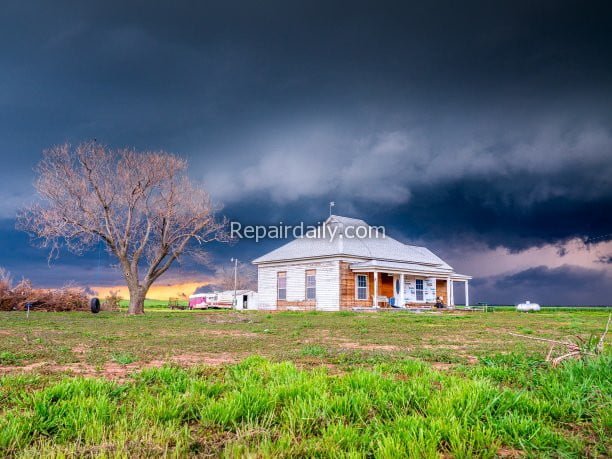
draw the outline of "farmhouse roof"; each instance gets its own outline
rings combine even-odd
[[[428,266],[432,270],[452,271],[451,267],[425,247],[404,244],[392,238],[379,228],[370,226],[364,220],[340,216],[332,215],[319,227],[320,231],[300,237],[254,260],[254,264],[336,256],[342,256],[390,262],[411,263]],[[358,227],[364,227],[368,230],[366,237],[354,237]],[[364,230],[360,229],[358,235],[364,234]]]

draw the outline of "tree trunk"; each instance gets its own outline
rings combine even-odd
[[[144,302],[148,288],[146,289],[142,286],[129,287],[130,295],[130,300],[128,308],[128,314],[133,315],[144,314]]]

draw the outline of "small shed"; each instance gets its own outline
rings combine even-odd
[[[234,293],[236,294],[236,309],[241,310],[258,310],[258,295],[256,291],[250,290],[237,290],[235,293],[234,290],[229,290],[218,293],[219,304],[226,304],[233,305]]]

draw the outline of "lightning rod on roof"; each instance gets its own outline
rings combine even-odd
[[[332,209],[335,205],[335,202],[333,201],[332,200],[329,204],[329,214],[330,218],[332,214]]]

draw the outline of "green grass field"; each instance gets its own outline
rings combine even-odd
[[[604,310],[548,310],[533,315],[501,310],[487,313],[271,313],[220,311],[171,311],[153,309],[143,317],[129,317],[122,313],[31,313],[29,320],[21,312],[0,313],[0,440],[0,456],[30,457],[51,456],[115,456],[398,457],[611,457],[612,418],[612,353],[585,362],[571,361],[554,368],[544,362],[548,344],[512,336],[508,332],[555,339],[575,335],[601,334],[609,313]]]
[[[144,302],[145,306],[145,310],[149,309],[168,309],[168,300],[147,299],[146,298]],[[127,308],[129,304],[129,300],[121,300],[119,304],[121,308]],[[188,306],[188,300],[178,300],[178,304],[182,306]]]

